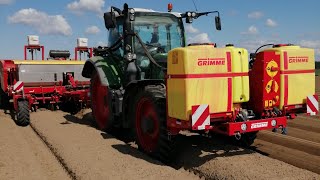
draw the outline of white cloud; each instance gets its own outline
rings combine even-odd
[[[320,40],[302,40],[299,42],[297,43],[303,47],[305,47],[315,49],[315,54],[318,56],[320,56]]]
[[[261,19],[259,18],[263,17],[263,13],[259,11],[254,11],[256,12],[252,12],[248,14],[248,18],[253,19]]]
[[[97,34],[101,31],[100,30],[97,26],[91,26],[87,28],[85,32],[88,34]]]
[[[30,8],[28,9],[22,9],[14,14],[14,15],[8,17],[8,21],[9,23],[18,24],[23,24],[31,27],[35,29],[41,34],[52,34],[63,35],[68,36],[72,34],[72,29],[65,18],[61,15],[49,15],[44,12],[39,11],[35,9]]]
[[[103,0],[78,0],[68,4],[67,7],[69,10],[77,14],[82,14],[84,10],[85,11],[89,11],[97,13],[102,13],[104,5],[105,5],[105,1]]]
[[[242,32],[241,34],[248,35],[254,35],[259,33],[259,32],[258,28],[253,25],[251,26],[250,26],[246,32]]]
[[[97,44],[97,46],[103,46],[101,47],[107,46],[109,45],[105,42],[101,41],[100,40]]]
[[[193,27],[191,24],[187,24],[185,27],[186,32],[189,33],[194,34],[195,33],[199,33],[199,30],[198,29]]]
[[[278,25],[275,21],[271,19],[267,19],[266,24],[267,26],[272,27],[276,27]]]
[[[193,43],[206,43],[211,42],[208,34],[206,33],[201,33],[193,36],[189,36],[187,40],[188,40],[188,44]]]
[[[185,26],[185,30],[187,34],[187,44],[194,43],[207,43],[211,42],[208,34],[207,33],[203,33],[198,29],[194,27],[190,24],[188,24]]]
[[[0,0],[0,5],[7,5],[12,3],[14,1],[12,0]]]
[[[253,38],[248,39],[244,39],[239,42],[239,45],[244,48],[248,50],[250,54],[251,53],[253,53],[257,50],[256,49],[263,45],[268,44],[279,44],[280,42],[281,41],[277,38],[273,38],[267,37],[269,38],[257,37],[259,38],[251,39]]]

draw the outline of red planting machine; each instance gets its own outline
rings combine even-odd
[[[70,51],[50,50],[48,59],[44,60],[44,46],[40,45],[38,36],[28,36],[28,44],[24,48],[25,60],[1,60],[0,67],[1,89],[1,106],[16,111],[14,119],[18,125],[25,126],[29,124],[30,120],[30,110],[35,111],[40,107],[46,107],[54,110],[59,108],[63,108],[69,112],[74,113],[84,107],[88,106],[89,102],[89,90],[90,80],[81,76],[81,71],[85,61],[78,60],[78,52],[80,55],[80,59],[82,54],[87,54],[88,57],[92,57],[92,48],[88,48],[88,39],[84,38],[78,38],[78,44],[75,50],[75,60],[70,60]],[[41,60],[34,60],[38,51],[41,51]],[[27,54],[31,53],[31,58],[29,61]]]

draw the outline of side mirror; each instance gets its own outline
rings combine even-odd
[[[219,31],[221,30],[221,24],[220,17],[218,16],[215,17],[215,22],[216,30],[220,30]]]
[[[116,27],[116,22],[115,13],[113,12],[107,12],[103,14],[105,15],[104,16],[105,26],[108,30]]]

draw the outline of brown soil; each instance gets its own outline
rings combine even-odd
[[[176,170],[148,157],[138,151],[125,143],[117,139],[110,135],[98,130],[91,126],[91,122],[87,120],[86,115],[83,120],[82,120],[62,112],[41,111],[36,113],[32,113],[32,125],[47,142],[53,146],[59,157],[61,157],[68,168],[70,169],[77,179],[104,179],[108,178],[113,179],[192,179],[198,179],[198,176],[182,170]]]
[[[19,127],[15,125],[11,118],[7,115],[4,115],[1,111],[0,116],[0,179],[30,179],[34,180],[39,179],[39,180],[48,179],[71,179],[66,172],[59,163],[55,157],[42,141],[41,141],[30,127]]]
[[[97,130],[92,124],[92,117],[89,111],[75,117],[62,112],[41,111],[36,113],[32,113],[32,125],[46,140],[54,149],[58,155],[77,178],[82,179],[104,179],[110,177],[114,179],[197,179],[199,175],[209,179],[320,179],[319,175],[267,157],[253,151],[240,148],[226,144],[221,137],[208,138],[197,135],[181,136],[178,137],[178,153],[172,167],[166,166],[138,151],[134,145],[122,141],[104,132]],[[197,176],[182,169],[189,170],[195,172]]]
[[[258,137],[254,144],[255,148],[259,151],[273,158],[278,159],[301,168],[307,169],[314,172],[320,174],[320,115],[313,116],[299,115],[297,119],[292,120],[288,120],[288,135],[284,136],[279,134],[265,131],[263,132],[259,132]],[[316,93],[320,96],[320,77],[316,77]]]

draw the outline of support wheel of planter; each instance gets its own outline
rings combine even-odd
[[[134,105],[134,113],[132,116],[134,123],[134,127],[133,128],[135,132],[136,142],[140,150],[160,160],[165,163],[169,162],[171,157],[173,154],[174,137],[169,136],[168,134],[166,122],[166,115],[165,108],[166,110],[165,91],[162,86],[146,86],[139,94],[136,99]]]
[[[18,101],[18,109],[16,119],[15,121],[17,125],[22,126],[28,126],[30,123],[30,115],[29,106],[29,102],[25,100],[21,100],[23,101]]]

